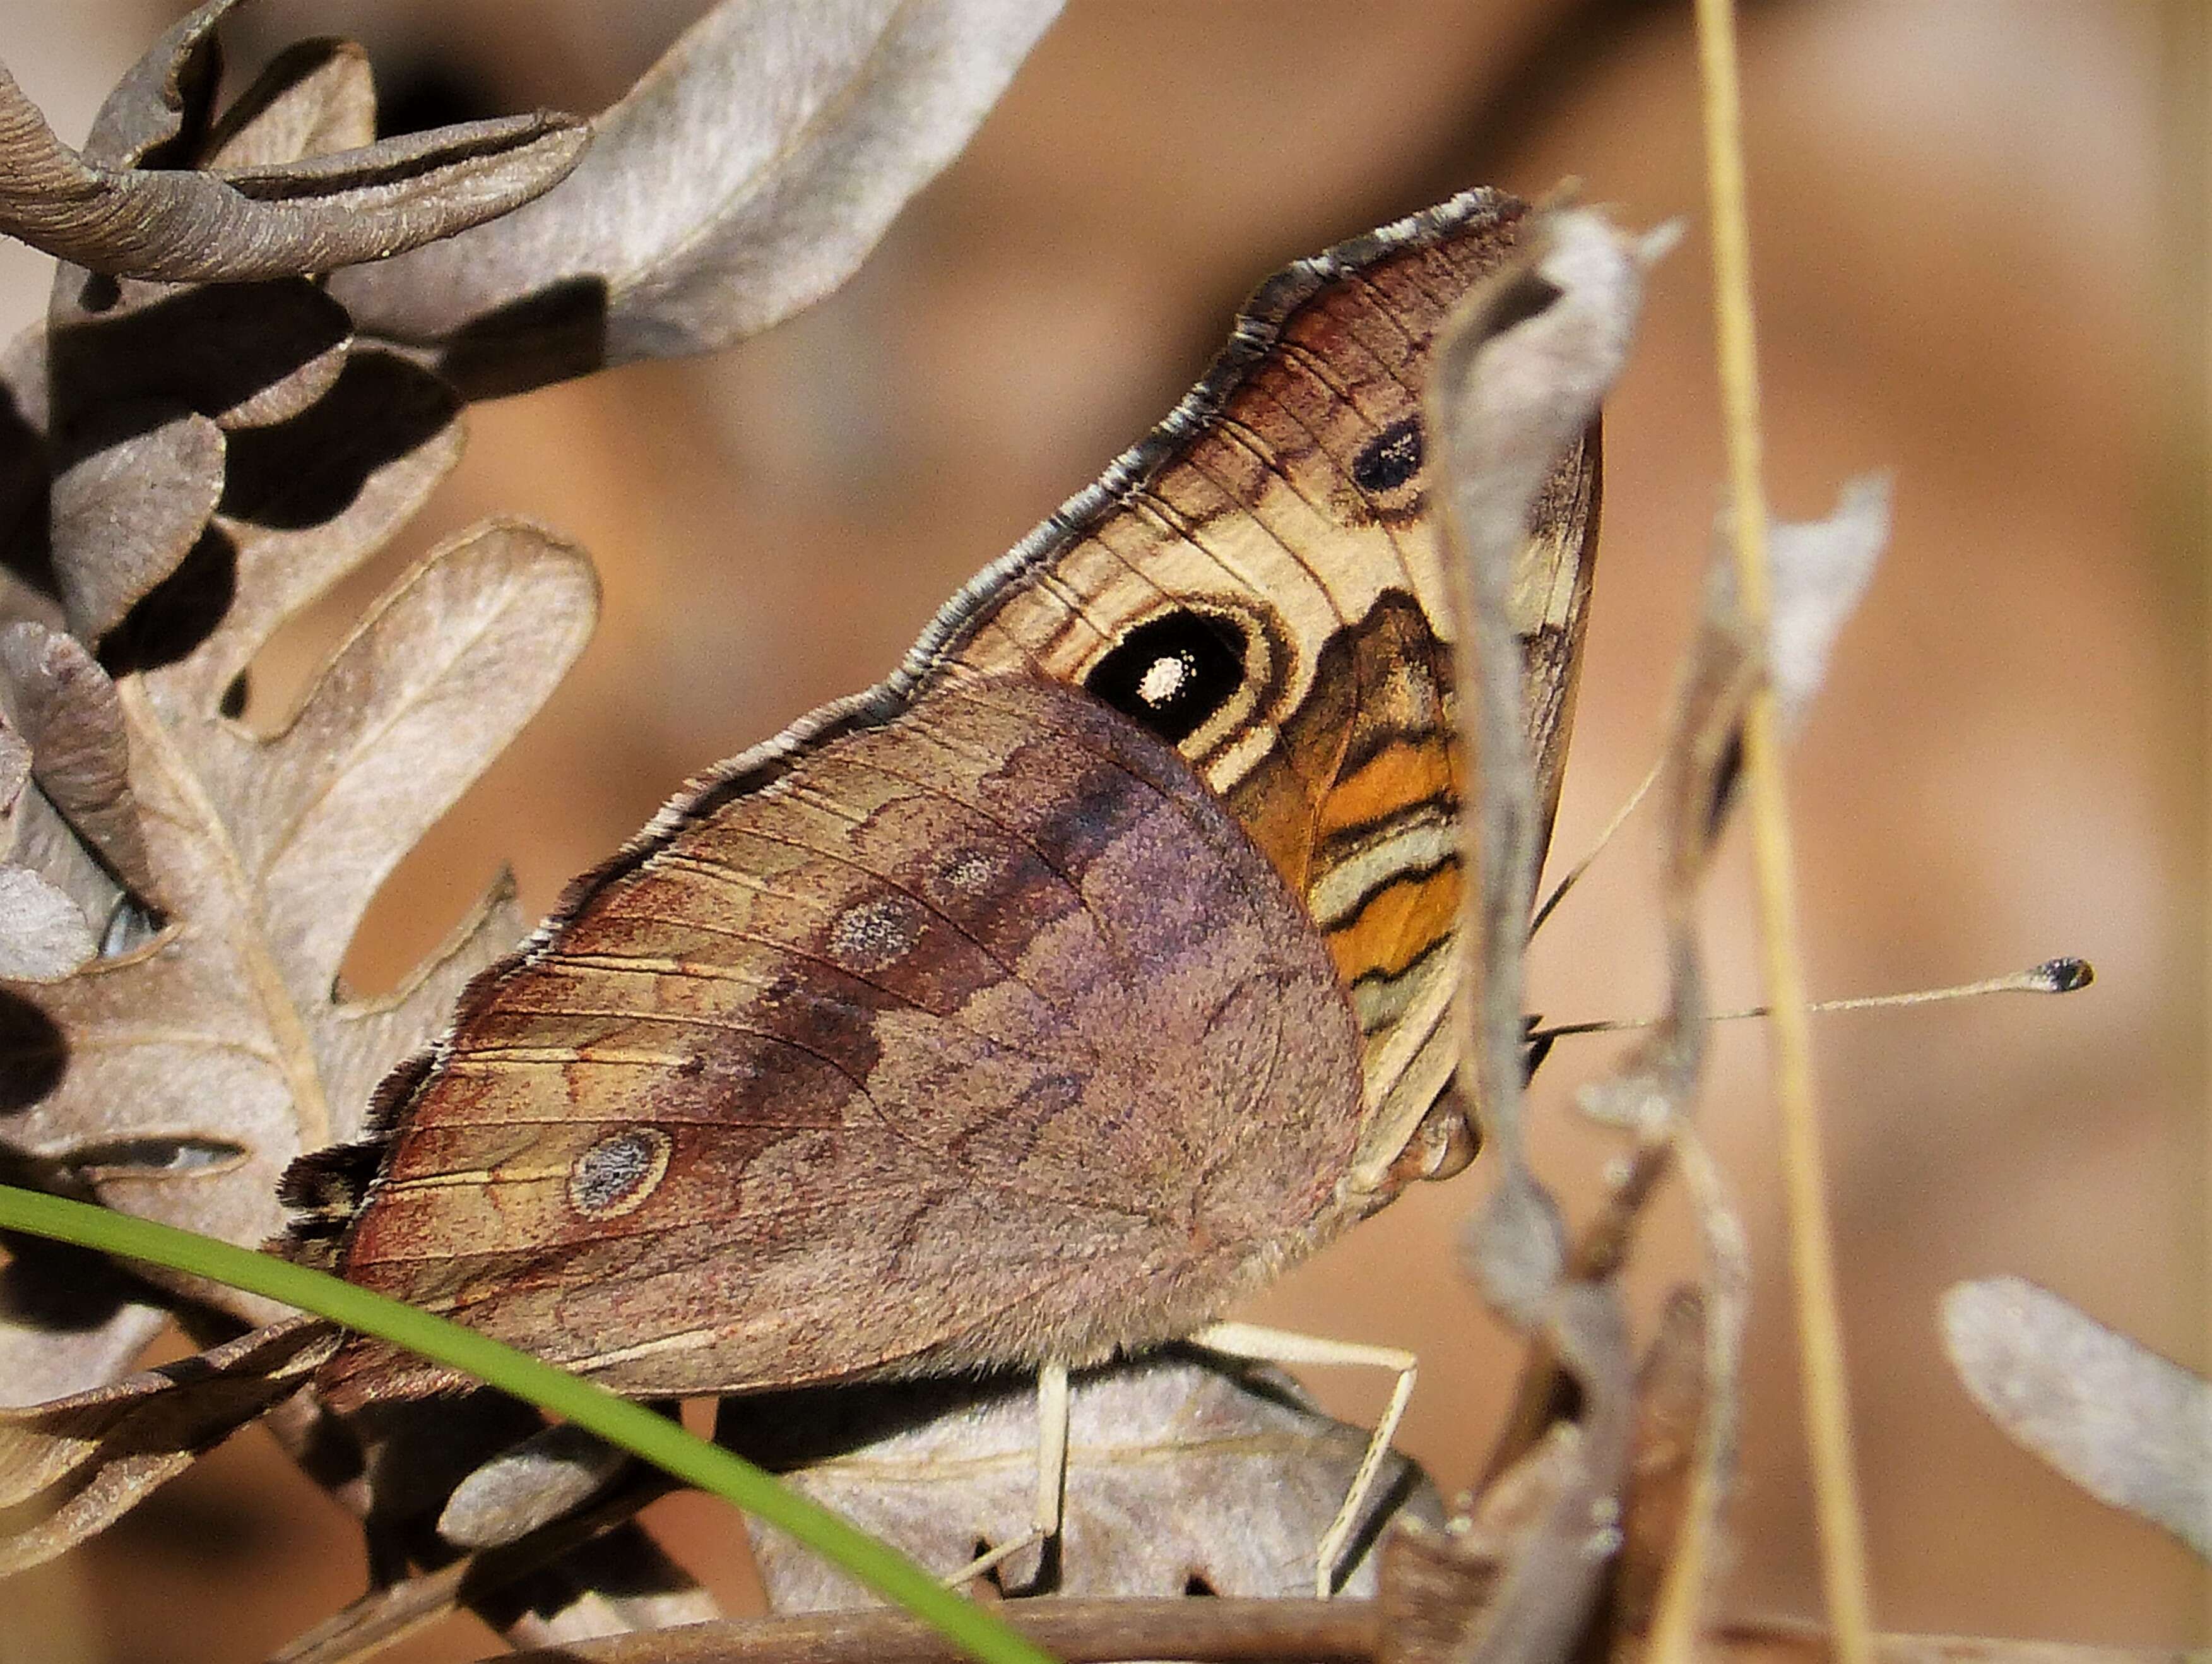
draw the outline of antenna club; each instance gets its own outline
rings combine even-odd
[[[2087,960],[2073,956],[2063,956],[2045,961],[2030,973],[2038,985],[2053,993],[2070,993],[2088,986],[2095,978],[2094,968]]]

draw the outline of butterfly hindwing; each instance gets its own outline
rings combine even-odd
[[[1024,1360],[1047,1333],[1079,1359],[1183,1332],[1243,1288],[1267,1247],[1324,1228],[1359,1116],[1357,1032],[1328,961],[1278,876],[1171,750],[1109,709],[1060,686],[1013,679],[929,694],[890,722],[840,734],[806,749],[775,781],[672,832],[471,1005],[404,1110],[367,1205],[343,1246],[349,1279],[437,1310],[635,1393],[696,1393]],[[324,1376],[343,1400],[439,1385],[398,1355],[358,1342]]]

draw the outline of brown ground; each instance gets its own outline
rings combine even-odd
[[[1771,499],[1784,515],[1824,513],[1847,474],[1897,469],[1897,535],[1796,758],[1794,796],[1812,982],[1835,994],[1959,979],[2075,951],[2100,968],[2087,995],[1827,1020],[1817,1036],[1878,1613],[1885,1626],[2113,1641],[2204,1641],[2207,1584],[2176,1545],[2083,1496],[1995,1435],[1953,1382],[1935,1340],[1934,1301],[1954,1278],[2015,1271],[2200,1369],[2206,1338],[2202,574],[2163,533],[2156,465],[2172,332],[2163,311],[2156,9],[2088,3],[1765,5],[1746,26]],[[1604,3],[1077,0],[965,158],[912,208],[857,283],[795,325],[715,361],[637,368],[478,411],[469,460],[393,557],[281,645],[260,688],[265,713],[404,558],[490,510],[526,511],[584,540],[608,584],[599,640],[545,715],[401,871],[355,957],[363,982],[387,981],[439,936],[505,855],[534,907],[641,822],[684,773],[883,674],[940,600],[1160,415],[1208,357],[1242,292],[1280,262],[1479,180],[1540,193],[1569,174],[1636,222],[1690,215],[1692,236],[1660,276],[1636,362],[1610,410],[1606,545],[1559,846],[1576,854],[1644,770],[1719,488],[1689,9]],[[70,1566],[0,1593],[0,1660],[253,1658],[358,1591],[358,1551],[336,1513],[249,1436]],[[1480,1179],[1405,1202],[1270,1295],[1253,1317],[1420,1350],[1425,1368],[1404,1441],[1448,1484],[1468,1477],[1510,1375],[1512,1354],[1450,1270],[1450,1238]],[[1759,1259],[1733,1605],[1809,1612],[1816,1594],[1761,1038],[1747,1025],[1721,1036],[1705,1118],[1737,1184]],[[603,103],[696,6],[270,3],[260,24],[286,37],[343,27],[451,45],[507,105]],[[1537,1002],[1562,1016],[1640,1012],[1656,990],[1647,844],[1632,837],[1539,945]],[[132,0],[67,8],[5,0],[0,52],[70,134],[167,9]],[[1717,998],[1756,997],[1741,840],[1708,909]],[[1593,1147],[1565,1129],[1566,1090],[1610,1049],[1591,1042],[1547,1067],[1537,1095],[1554,1172],[1589,1171]],[[726,1568],[734,1527],[696,1498],[664,1511],[685,1557]],[[410,1644],[413,1660],[471,1658],[492,1643],[459,1621]],[[1340,1413],[1371,1412],[1378,1386],[1322,1381]]]

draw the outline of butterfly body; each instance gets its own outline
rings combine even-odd
[[[374,1142],[308,1159],[289,1179],[297,1253],[641,1396],[710,1393],[1039,1362],[1082,1364],[1191,1332],[1415,1177],[1440,1167],[1462,1112],[1447,1103],[1459,885],[1449,621],[1440,535],[1425,508],[1419,408],[1428,342],[1455,301],[1510,247],[1519,204],[1478,192],[1291,269],[1259,291],[1216,368],[1162,426],[950,603],[891,680],[699,779],[465,997],[452,1031],[382,1088]],[[1531,538],[1522,588],[1531,728],[1548,804],[1555,789],[1587,584],[1595,453],[1589,445],[1562,465]],[[360,1338],[323,1367],[321,1387],[338,1404],[447,1389],[457,1378]]]

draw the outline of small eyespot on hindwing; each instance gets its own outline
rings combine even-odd
[[[1424,438],[1419,418],[1407,418],[1390,424],[1363,447],[1354,460],[1352,471],[1354,484],[1369,495],[1383,495],[1403,485],[1419,472],[1424,456]]]

